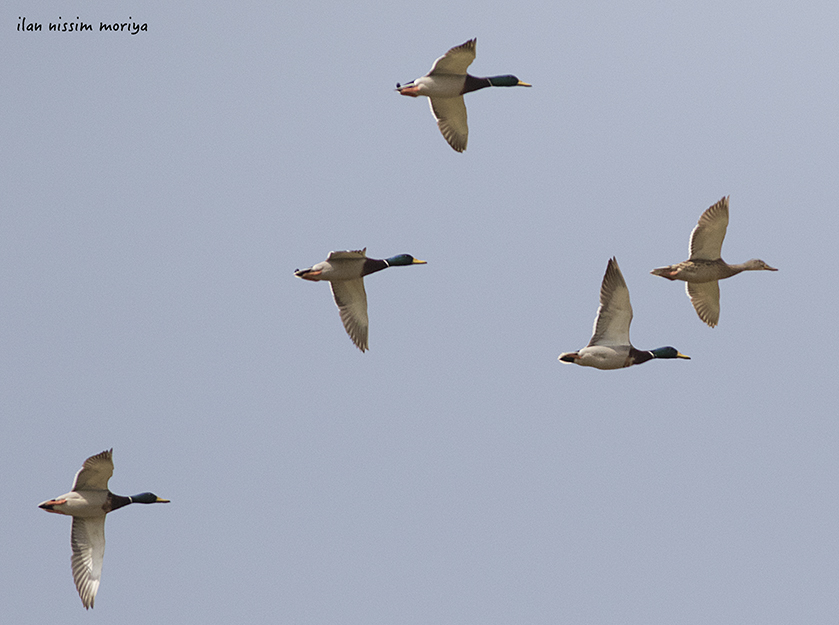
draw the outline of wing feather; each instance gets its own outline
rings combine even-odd
[[[718,281],[700,283],[686,282],[686,291],[700,319],[711,327],[715,327],[718,323],[720,311],[720,294]]]
[[[452,48],[435,61],[428,75],[441,74],[466,74],[468,66],[474,61],[476,54],[476,38],[468,41],[458,46]]]
[[[111,449],[90,457],[84,462],[83,466],[76,474],[72,491],[89,490],[108,490],[108,482],[113,473],[114,468]]]
[[[104,529],[105,519],[104,513],[101,517],[73,517],[71,536],[72,556],[71,561],[74,581],[81,600],[86,609],[93,607],[100,581],[105,545]]]
[[[357,279],[334,281],[330,283],[335,302],[339,309],[341,319],[347,333],[355,345],[363,352],[368,349],[368,329],[369,325],[367,311],[367,299],[362,277]]]
[[[617,262],[614,256],[608,263],[601,286],[600,297],[600,304],[594,324],[593,335],[588,346],[630,346],[629,335],[629,330],[633,314],[628,289]]]
[[[432,113],[437,121],[438,127],[446,140],[455,151],[462,152],[466,149],[468,137],[467,111],[463,96],[452,98],[429,98],[430,105]]]
[[[726,232],[729,219],[729,197],[723,197],[720,201],[708,208],[699,219],[691,234],[689,248],[689,260],[700,259],[715,260],[721,258],[721,249]]]
[[[331,251],[326,259],[327,261],[336,260],[353,260],[366,258],[366,247],[361,250],[332,251]]]

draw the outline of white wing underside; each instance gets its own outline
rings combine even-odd
[[[476,54],[476,39],[472,39],[458,46],[452,48],[435,61],[428,75],[441,74],[466,74],[469,65],[474,61]]]
[[[442,134],[452,148],[458,152],[462,152],[466,149],[468,137],[467,111],[463,96],[451,98],[438,97],[429,99],[431,111],[435,118]]]
[[[715,327],[718,323],[720,311],[720,300],[719,281],[713,281],[701,283],[686,282],[686,291],[700,319],[711,327]]]
[[[357,279],[334,281],[330,283],[335,302],[339,309],[340,316],[346,331],[356,346],[362,351],[366,351],[368,347],[368,329],[369,325],[367,311],[367,299],[362,277]]]
[[[633,314],[628,289],[616,260],[614,258],[609,261],[601,286],[600,297],[600,304],[594,324],[593,335],[588,346],[630,346],[629,330]]]
[[[72,491],[91,490],[108,490],[108,482],[113,473],[114,467],[112,457],[112,450],[108,450],[89,458],[84,462],[83,466],[77,473],[74,480]]]
[[[97,517],[73,517],[71,535],[72,556],[71,561],[74,581],[80,597],[85,608],[93,608],[94,601],[100,582],[105,545],[105,537],[104,532],[105,516]]]
[[[700,259],[715,260],[721,258],[721,249],[726,232],[729,219],[729,198],[725,197],[707,209],[701,216],[691,234],[689,246],[689,260]]]

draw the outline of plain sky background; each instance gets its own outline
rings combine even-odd
[[[839,231],[839,3],[826,2],[432,2],[257,2],[3,2],[0,14],[0,473],[3,477],[0,583],[4,624],[73,623],[550,624],[837,623],[839,602],[836,236]],[[173,501],[167,506],[133,506],[108,516],[103,576],[94,611],[84,612],[71,579],[68,518],[43,513],[36,504],[67,491],[84,459],[113,446],[116,469],[109,486],[120,495],[150,490]],[[682,286],[648,274],[650,269],[686,259],[689,233],[706,207],[731,194],[731,217],[722,257],[732,263],[760,257],[780,271],[747,273],[722,282],[721,324],[711,330],[696,317]],[[490,89],[467,95],[470,136],[466,153],[455,154],[437,130],[426,100],[399,97],[393,87],[427,73],[435,57],[473,37],[479,38],[473,75],[515,74],[533,89]],[[693,360],[656,361],[621,371],[600,371],[559,363],[556,356],[588,343],[603,272],[613,254],[624,272],[634,308],[633,343],[642,350],[672,344]],[[369,276],[370,352],[360,353],[344,333],[328,285],[302,282],[292,272],[323,260],[329,251],[365,247],[373,258],[409,253],[429,263]],[[96,25],[93,33],[16,32],[20,16],[43,24],[75,18]],[[98,23],[126,21],[149,24],[141,35],[98,33]]]

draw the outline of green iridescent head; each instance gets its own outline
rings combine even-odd
[[[170,501],[161,498],[150,492],[145,492],[129,497],[131,503],[142,503],[146,504],[157,503],[169,503]]]
[[[405,266],[415,264],[426,264],[426,261],[416,259],[412,256],[407,254],[401,254],[385,259],[389,267],[390,266]]]
[[[673,347],[668,346],[666,347],[661,347],[650,351],[655,358],[669,359],[678,358],[686,359],[690,359],[690,357],[680,353]]]
[[[507,87],[518,86],[531,87],[532,85],[523,82],[513,75],[503,75],[499,76],[487,77],[487,79],[493,87]]]

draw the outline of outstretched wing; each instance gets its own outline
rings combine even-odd
[[[467,111],[463,96],[452,98],[429,98],[431,110],[436,120],[441,133],[453,149],[458,152],[462,152],[466,149],[468,136]]]
[[[367,311],[367,299],[362,277],[354,280],[342,280],[330,282],[334,299],[339,311],[341,319],[346,331],[355,345],[363,352],[368,349],[368,329],[369,325]]]
[[[718,281],[700,283],[686,282],[686,291],[700,319],[711,327],[715,327],[718,322],[720,311],[720,294]]]
[[[90,457],[84,462],[83,466],[76,474],[72,491],[91,490],[108,490],[108,482],[113,473],[112,449]]]
[[[441,74],[466,74],[468,66],[474,61],[476,54],[476,38],[475,38],[451,49],[435,61],[428,75]]]
[[[629,291],[615,258],[613,257],[608,263],[601,286],[600,297],[600,304],[594,324],[593,336],[587,346],[630,346],[629,330],[633,314],[629,295]]]
[[[701,216],[691,234],[689,248],[689,260],[700,259],[715,260],[721,258],[721,250],[729,219],[729,198],[725,197],[707,209]]]
[[[98,517],[73,517],[71,535],[72,557],[71,561],[74,581],[84,607],[88,609],[93,607],[94,601],[100,582],[105,545],[105,537],[104,533],[105,515]]]

